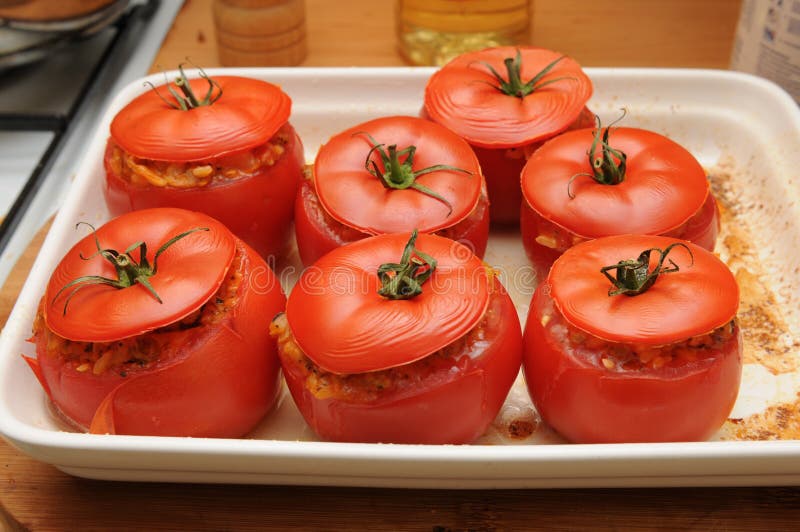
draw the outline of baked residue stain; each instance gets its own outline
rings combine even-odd
[[[736,418],[728,420],[722,429],[720,439],[725,440],[789,440],[800,439],[800,397],[793,402],[773,405],[764,411],[745,418]]]
[[[711,186],[719,205],[722,227],[717,244],[716,251],[726,262],[734,274],[740,289],[740,306],[738,314],[743,335],[744,364],[760,364],[775,375],[797,371],[797,362],[793,353],[797,348],[797,341],[790,338],[787,323],[781,314],[773,290],[768,284],[769,276],[762,265],[753,244],[756,240],[748,229],[749,225],[746,218],[753,215],[752,208],[759,209],[758,205],[744,207],[738,199],[737,179],[733,178],[731,164],[722,163],[709,171]]]
[[[507,436],[513,439],[525,439],[532,435],[536,430],[539,424],[537,420],[523,419],[516,419],[507,424],[506,431]]]
[[[483,445],[503,445],[552,444],[564,443],[563,439],[554,432],[543,420],[532,404],[523,378],[520,374],[511,389],[499,413],[487,429],[486,433],[478,439],[475,443]]]
[[[791,356],[792,344],[786,342],[782,334],[788,329],[777,311],[778,306],[773,295],[756,274],[746,269],[739,269],[734,273],[740,288],[741,300],[739,314],[744,343],[744,363],[759,363],[774,374],[794,372],[798,369],[795,357]]]

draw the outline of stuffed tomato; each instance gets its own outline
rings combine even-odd
[[[201,72],[201,79],[187,80],[181,68],[181,75],[174,83],[154,88],[131,101],[112,120],[104,162],[106,174],[104,193],[110,211],[114,216],[133,210],[157,207],[176,207],[200,211],[221,221],[232,231],[266,259],[280,254],[288,242],[293,215],[294,198],[301,180],[304,159],[302,143],[289,122],[291,100],[279,87],[260,80],[229,76],[210,78]]]
[[[320,148],[310,175],[302,184],[296,200],[295,230],[300,258],[305,265],[311,264],[328,252],[344,244],[378,234],[416,230],[437,234],[466,244],[479,256],[484,256],[489,230],[489,210],[485,184],[477,158],[467,143],[451,132],[432,122],[409,116],[394,116],[375,119],[348,129],[334,136]]]
[[[523,364],[526,386],[542,419],[569,441],[581,443],[692,441],[709,439],[723,424],[737,399],[742,367],[742,339],[736,316],[739,300],[738,285],[728,268],[715,255],[696,245],[669,237],[620,235],[589,241],[569,249],[555,262],[546,281],[535,291],[525,329]]]
[[[546,140],[568,129],[591,127],[593,116],[585,106],[592,93],[592,83],[576,61],[553,51],[531,47],[499,47],[463,54],[445,65],[430,78],[425,91],[423,115],[449,129],[468,141],[475,151],[486,178],[491,208],[492,224],[516,224],[520,218],[518,210],[522,199],[519,184],[520,173],[528,157]]]
[[[411,233],[374,236],[334,250],[304,272],[288,299],[286,313],[275,317],[271,330],[278,343],[278,350],[289,391],[306,421],[321,438],[332,441],[437,444],[471,442],[480,436],[498,413],[519,370],[521,358],[521,331],[514,305],[491,270],[462,245],[440,236]]]
[[[635,128],[598,128],[566,132],[543,145],[529,160],[520,176],[524,200],[521,210],[521,233],[526,253],[542,277],[557,257],[576,243],[595,238],[620,234],[664,235],[690,241],[713,252],[720,225],[717,205],[704,170],[691,153],[680,145],[658,133]]]
[[[203,214],[177,209],[162,208],[137,211],[112,220],[78,242],[59,263],[48,282],[34,325],[33,341],[36,346],[36,358],[26,358],[57,410],[76,427],[95,433],[207,437],[239,437],[251,430],[273,405],[277,396],[280,368],[275,345],[268,334],[267,323],[286,303],[276,278],[263,259],[219,222]]]

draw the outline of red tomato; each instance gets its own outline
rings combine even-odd
[[[491,223],[510,224],[519,220],[518,206],[520,202],[519,177],[526,158],[544,141],[568,129],[592,126],[591,113],[584,107],[592,93],[592,84],[576,61],[549,50],[530,47],[499,47],[463,54],[445,65],[430,78],[425,91],[424,116],[443,125],[468,141],[475,150],[487,180],[491,210]]]
[[[485,184],[477,159],[467,143],[446,129],[429,121],[407,116],[382,117],[355,126],[336,135],[320,148],[313,167],[313,177],[302,184],[296,200],[295,229],[300,257],[305,265],[311,264],[328,252],[346,243],[379,234],[417,230],[423,232],[436,233],[468,245],[477,255],[482,256],[485,251],[489,228],[489,212]],[[406,151],[412,147],[414,151],[410,154]]]
[[[262,258],[217,221],[201,213],[165,208],[136,211],[112,220],[74,246],[55,269],[45,291],[34,329],[37,359],[27,359],[58,411],[80,428],[98,433],[211,437],[238,437],[249,431],[272,407],[278,390],[279,366],[275,347],[264,326],[286,303],[275,277]],[[97,252],[98,248],[124,250],[136,242],[147,246],[119,256],[126,261],[152,267],[156,273],[144,274],[144,280],[123,288],[87,282],[98,276],[116,280],[116,267]],[[179,235],[184,235],[157,255],[156,251]]]
[[[618,234],[645,234],[670,236],[690,241],[709,250],[713,250],[719,229],[718,209],[703,168],[685,148],[662,135],[641,129],[619,127],[610,129],[608,146],[626,155],[622,170],[621,183],[600,183],[592,177],[593,169],[590,159],[599,161],[603,152],[598,141],[594,156],[587,156],[595,141],[595,135],[609,130],[586,129],[565,133],[545,144],[529,160],[522,173],[522,191],[525,198],[521,215],[521,229],[524,248],[540,274],[545,274],[555,258],[574,244],[589,239]]]
[[[162,98],[166,93],[165,85],[140,95],[118,113],[111,124],[111,135],[105,155],[106,184],[104,194],[112,215],[153,207],[176,207],[201,211],[221,221],[265,258],[279,254],[288,241],[293,214],[293,202],[301,179],[304,160],[302,143],[288,121],[291,105],[289,97],[276,86],[259,80],[227,76],[214,78],[216,86],[206,85],[203,78],[189,81],[194,94],[204,93],[211,87],[209,103],[184,110],[172,107]],[[173,90],[178,91],[178,85],[170,84]]]
[[[742,337],[735,318],[739,300],[738,286],[731,272],[715,255],[696,245],[668,237],[623,235],[595,239],[570,248],[555,262],[546,281],[535,292],[525,330],[523,364],[528,391],[542,418],[568,440],[581,443],[608,442],[688,441],[708,439],[722,425],[732,408],[738,394],[742,365]],[[604,266],[617,265],[618,261],[638,258],[652,272],[658,265],[659,251],[671,247],[661,266],[672,271],[662,272],[649,289],[637,295],[608,295],[615,286],[600,272]],[[649,249],[649,258],[639,255]]]
[[[521,333],[513,302],[487,267],[464,246],[441,236],[419,234],[413,253],[407,246],[409,233],[375,236],[335,249],[305,271],[290,295],[286,312],[273,322],[273,335],[278,338],[279,352],[288,388],[307,422],[322,439],[340,441],[414,443],[468,443],[481,435],[497,414],[520,368]],[[404,279],[422,291],[407,299],[393,299],[378,292]]]

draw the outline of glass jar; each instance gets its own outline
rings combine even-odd
[[[396,0],[396,27],[399,50],[404,59],[411,64],[440,66],[464,52],[502,45],[527,44],[529,40],[530,24],[533,6],[533,0]]]

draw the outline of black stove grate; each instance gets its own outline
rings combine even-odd
[[[120,43],[129,42],[157,10],[161,0],[150,0],[144,3],[134,4],[112,25],[83,42],[59,50],[42,62],[17,68],[3,73],[0,83],[0,131],[48,131],[53,133],[53,138],[45,150],[0,224],[0,254],[5,249],[11,237],[27,210],[64,144],[71,125],[82,109],[92,98],[103,75],[115,75],[104,68],[115,60],[124,60],[124,55],[130,51]],[[53,80],[47,79],[48,62],[57,69],[69,69],[75,66],[77,71],[69,72],[71,84],[66,91],[57,86],[47,87]],[[53,91],[55,104],[37,102],[34,97],[31,104],[21,103],[23,91],[38,90]],[[89,49],[88,61],[85,53]]]

